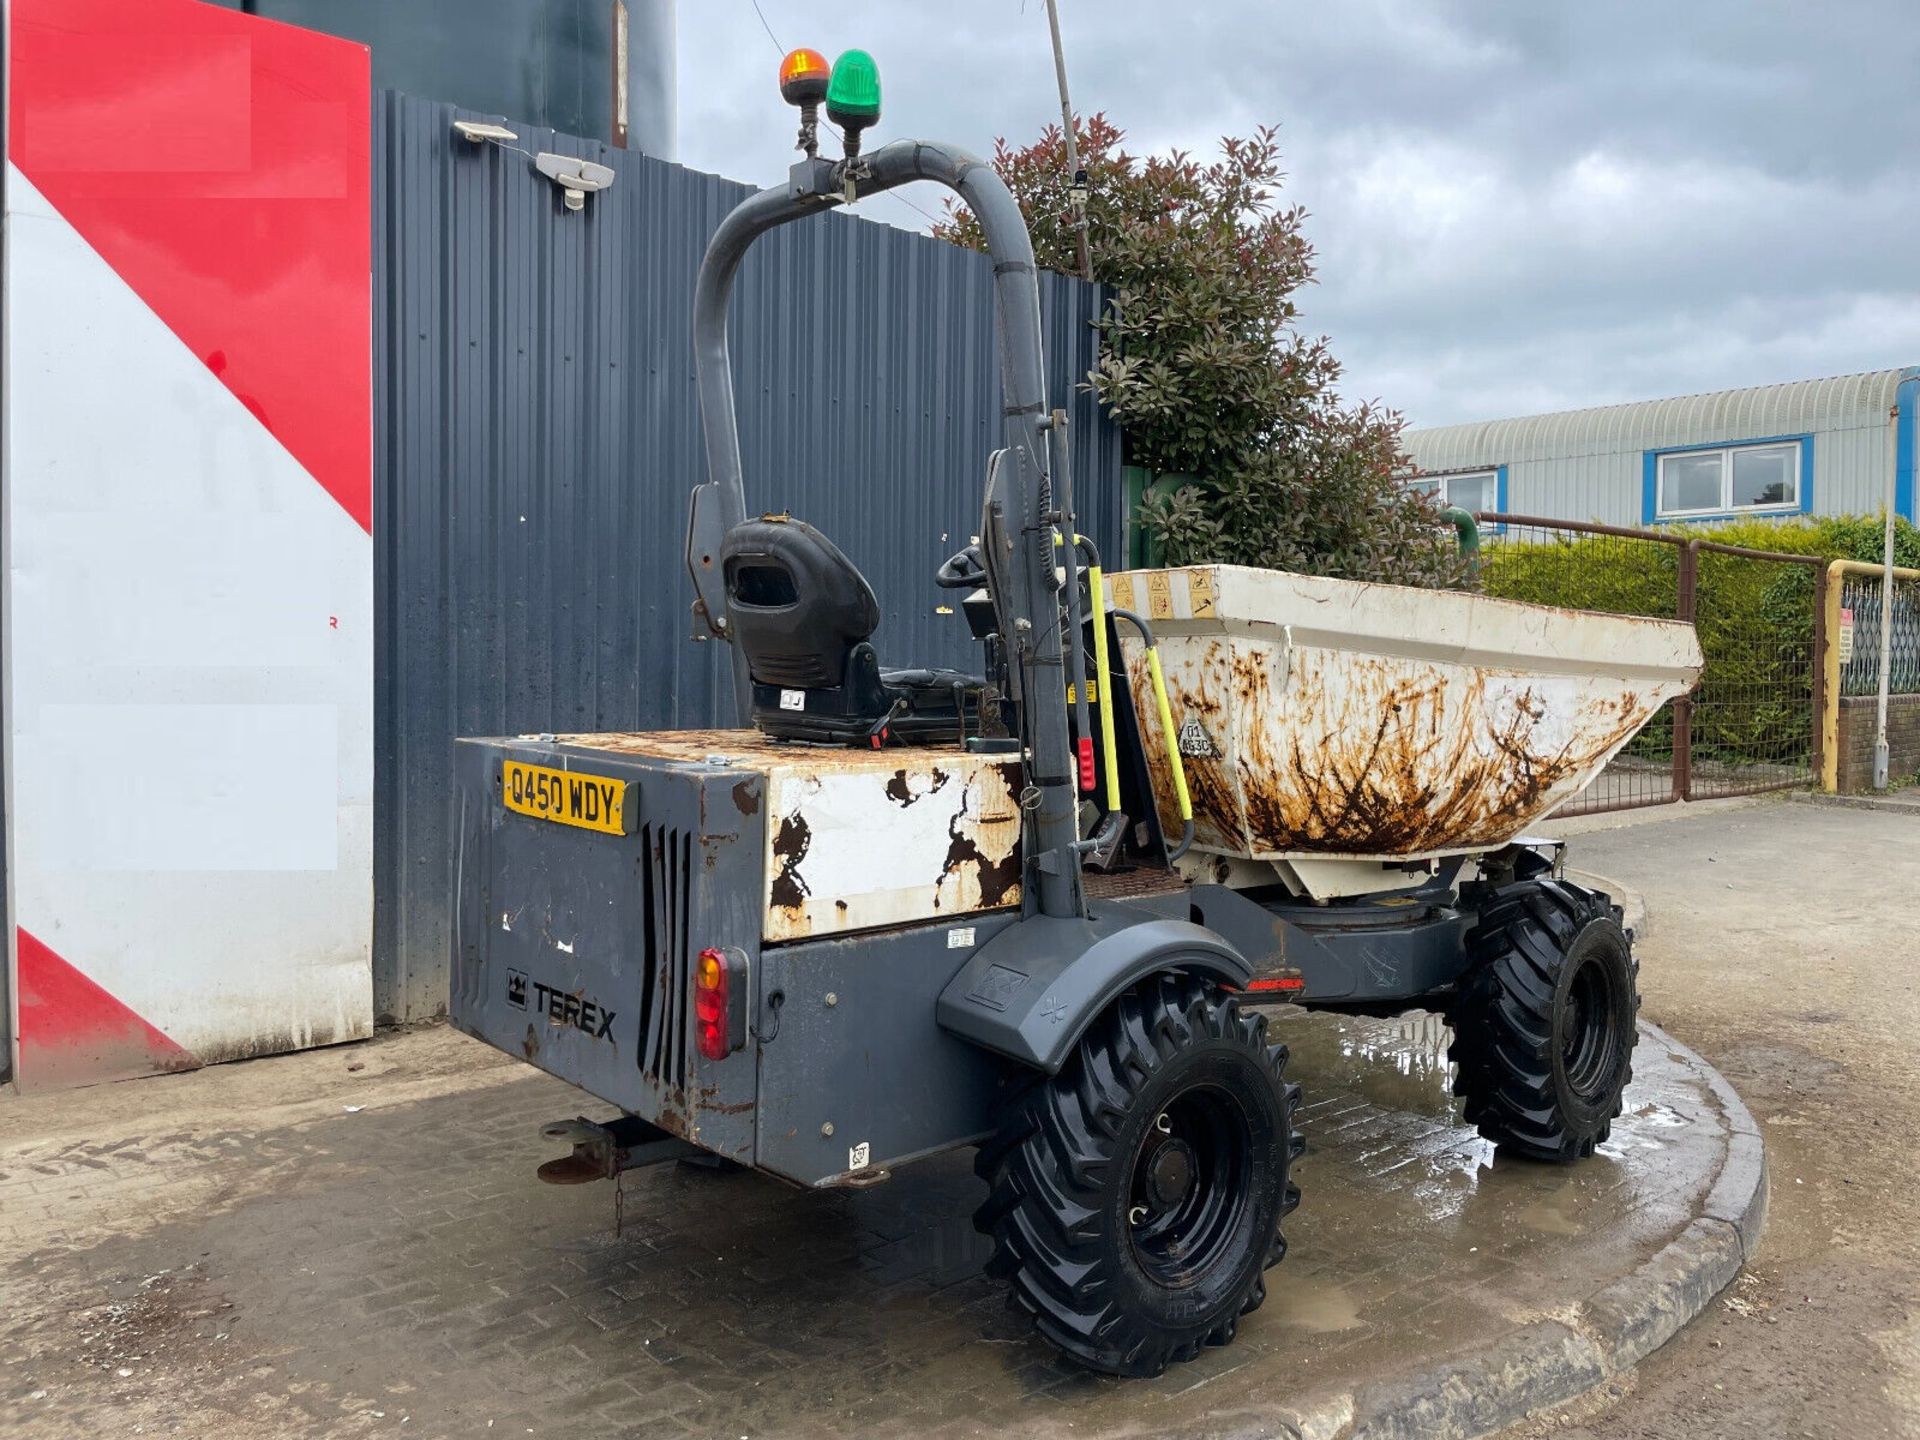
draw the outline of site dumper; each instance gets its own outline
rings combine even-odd
[[[1048,1340],[1093,1369],[1144,1376],[1232,1337],[1285,1250],[1300,1091],[1259,1007],[1278,1002],[1368,1014],[1433,1009],[1448,1016],[1465,1115],[1508,1156],[1573,1162],[1605,1139],[1629,1077],[1638,1002],[1631,938],[1610,898],[1564,878],[1559,847],[1524,833],[1593,778],[1701,666],[1690,626],[1244,568],[1209,566],[1108,575],[1074,526],[1063,415],[1046,404],[1032,251],[1017,207],[989,166],[949,146],[900,141],[863,156],[858,139],[880,108],[871,59],[801,52],[782,65],[783,93],[802,108],[801,158],[788,182],[746,199],[714,233],[697,284],[695,345],[711,475],[693,494],[687,556],[699,623],[732,651],[740,729],[461,740],[456,749],[458,843],[451,1013],[459,1027],[601,1097],[624,1118],[551,1126],[573,1149],[543,1168],[546,1179],[588,1179],[671,1158],[718,1157],[807,1188],[873,1186],[916,1158],[975,1145],[991,1264]],[[874,642],[879,606],[854,562],[800,518],[747,512],[727,350],[728,297],[742,255],[765,230],[916,179],[948,185],[979,217],[994,263],[1006,437],[988,461],[979,538],[940,568],[981,646],[978,673],[883,667]],[[817,155],[815,113],[822,101],[847,138],[841,161]]]

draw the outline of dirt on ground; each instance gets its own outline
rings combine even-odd
[[[872,1351],[857,1387],[819,1408],[837,1434],[907,1428],[930,1405],[996,1429],[991,1399],[1030,1401],[1006,1433],[1083,1424],[1105,1397],[1146,1433],[1169,1434],[1179,1388],[1246,1384],[1258,1334],[1156,1388],[1120,1394],[1038,1351],[984,1280],[965,1217],[975,1198],[965,1168],[854,1197],[761,1196],[756,1178],[653,1173],[633,1182],[624,1241],[609,1232],[605,1197],[529,1183],[537,1126],[581,1098],[518,1062],[444,1030],[0,1107],[0,1434],[356,1435],[717,1433],[701,1395],[752,1376],[770,1418],[827,1374]],[[1736,1284],[1663,1350],[1576,1406],[1532,1417],[1506,1439],[1681,1440],[1920,1436],[1920,1167],[1909,1140],[1920,1120],[1914,1037],[1920,1026],[1920,818],[1771,801],[1681,808],[1566,824],[1578,865],[1638,890],[1652,919],[1641,947],[1646,1014],[1722,1068],[1765,1128],[1772,1176],[1772,1213],[1760,1253]],[[1387,1234],[1381,1216],[1335,1205],[1299,1212],[1299,1252],[1262,1317],[1279,1361],[1305,1385],[1371,1320],[1358,1290],[1314,1292],[1315,1267]],[[1387,1270],[1430,1296],[1416,1323],[1444,1329],[1461,1323],[1455,1262],[1401,1236]],[[941,1397],[918,1365],[985,1351],[1002,1370]],[[716,1203],[734,1210],[723,1260],[700,1219]],[[1380,1344],[1405,1344],[1411,1324],[1398,1301],[1372,1308],[1397,1317]],[[718,1306],[710,1335],[680,1323],[703,1303]],[[1468,1186],[1484,1209],[1500,1194]]]
[[[1580,864],[1640,889],[1653,919],[1641,946],[1644,1013],[1717,1065],[1762,1123],[1769,1154],[1772,1208],[1760,1252],[1729,1293],[1638,1370],[1577,1406],[1534,1417],[1509,1438],[1550,1435],[1608,1440],[1752,1440],[1777,1437],[1860,1440],[1920,1434],[1920,1170],[1914,1141],[1920,1120],[1920,816],[1828,808],[1782,799],[1568,823]]]

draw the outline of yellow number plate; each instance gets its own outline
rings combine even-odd
[[[509,810],[562,824],[615,835],[631,833],[637,787],[636,783],[506,759],[502,773],[502,800]]]

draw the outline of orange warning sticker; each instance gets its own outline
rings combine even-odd
[[[1147,574],[1147,582],[1150,618],[1158,620],[1171,618],[1173,614],[1170,577],[1163,570]]]
[[[1211,617],[1215,614],[1215,601],[1212,569],[1201,568],[1188,571],[1187,576],[1191,618]]]

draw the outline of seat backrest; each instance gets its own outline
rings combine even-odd
[[[842,685],[850,652],[871,636],[881,620],[877,600],[865,577],[838,547],[812,526],[786,516],[765,516],[733,526],[722,540],[721,559],[734,642],[744,647],[753,680],[760,684],[803,690]]]

